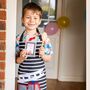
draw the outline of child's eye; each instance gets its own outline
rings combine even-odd
[[[28,19],[31,17],[26,17]]]

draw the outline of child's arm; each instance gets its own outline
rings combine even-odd
[[[25,50],[20,51],[19,46],[20,35],[21,36],[20,34],[17,34],[16,39],[16,63],[18,63],[18,64],[23,62],[25,59],[26,54],[25,56],[26,52]]]
[[[20,64],[21,63],[25,60],[26,56],[26,50],[22,50],[19,55],[19,56],[16,57],[16,63]]]
[[[50,61],[51,59],[51,54],[49,55],[45,54],[45,48],[42,46],[40,49],[39,54],[43,59],[45,61]]]
[[[43,59],[43,60],[48,61],[50,61],[51,60],[52,50],[51,44],[49,38],[48,38],[46,33],[44,32],[42,35],[42,45],[40,49],[39,54]]]

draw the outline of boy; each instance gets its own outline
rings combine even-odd
[[[42,12],[42,11],[41,7],[36,4],[31,2],[31,3],[26,4],[23,8],[22,15],[22,22],[25,27],[25,31],[21,34],[17,35],[16,40],[17,41],[16,46],[16,63],[20,64],[19,65],[18,74],[18,90],[23,90],[23,87],[20,87],[21,84],[28,86],[29,83],[33,81],[37,83],[38,83],[38,85],[40,89],[41,90],[45,90],[47,89],[46,80],[46,72],[45,65],[44,61],[49,61],[51,58],[52,51],[52,47],[50,41],[45,32],[42,34],[41,35],[38,29],[37,29],[41,22]],[[47,54],[45,47],[48,46],[48,47],[47,51],[48,49],[48,53]],[[48,45],[47,44],[46,42],[48,41]],[[28,53],[29,51],[29,55]],[[30,90],[32,90],[31,88]]]

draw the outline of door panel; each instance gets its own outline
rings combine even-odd
[[[59,53],[59,44],[60,40],[59,42],[60,32],[59,31],[54,35],[48,37],[50,38],[53,48],[53,53],[51,61],[47,62],[46,63],[47,78],[56,79],[57,79],[58,73],[58,59],[59,55],[58,57]]]

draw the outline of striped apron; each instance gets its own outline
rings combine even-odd
[[[41,47],[42,43],[41,35],[39,35],[40,41],[34,42],[36,43],[35,46],[35,55],[33,56],[29,56],[21,63],[20,64],[18,70],[18,75],[24,75],[22,74],[32,73],[30,74],[37,72],[41,70],[43,70],[43,72],[44,74],[35,81],[38,82],[40,86],[40,90],[46,90],[47,87],[46,82],[46,73],[45,64],[43,60],[39,55],[39,48]],[[23,43],[20,39],[19,46],[20,51],[21,50],[25,48],[25,43]],[[26,84],[30,82],[29,80],[28,82],[24,82],[24,84]]]

